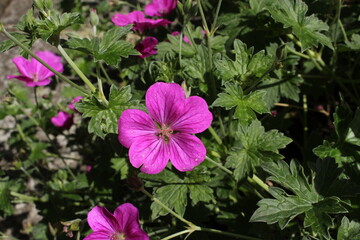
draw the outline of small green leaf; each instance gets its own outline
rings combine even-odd
[[[295,195],[290,195],[283,190],[274,187],[270,189],[270,194],[276,199],[264,199],[258,202],[259,207],[251,217],[251,221],[264,222],[271,224],[278,222],[282,230],[296,215],[305,214],[304,227],[310,227],[314,233],[326,239],[330,239],[329,228],[333,227],[333,220],[329,214],[347,213],[347,209],[342,206],[342,202],[337,196],[323,196],[316,190],[325,188],[317,188],[313,184],[308,182],[301,165],[297,162],[292,160],[289,165],[282,160],[277,162],[270,162],[262,164],[262,168],[267,172],[271,174],[270,180],[282,185]],[[319,182],[327,172],[327,170],[320,161],[316,175]],[[337,178],[338,173],[334,173],[330,178]]]
[[[0,210],[4,212],[4,213],[8,215],[12,214],[13,210],[11,203],[10,187],[10,183],[8,182],[4,182],[2,181],[4,180],[0,181]]]
[[[184,215],[187,204],[187,190],[188,192],[186,185],[167,185],[156,189],[154,193],[154,196],[159,199],[162,203],[168,207],[173,210],[181,216],[183,216]],[[152,213],[152,219],[169,214],[170,213],[166,210],[160,205],[154,201],[151,205]]]
[[[267,54],[262,50],[253,55],[254,48],[252,47],[248,49],[245,43],[237,39],[234,42],[234,48],[233,52],[235,55],[235,61],[231,60],[229,57],[225,56],[222,58],[218,58],[214,61],[216,69],[215,74],[224,82],[222,83],[232,80],[240,81],[242,85],[243,84],[248,84],[249,80],[248,80],[251,76],[259,78],[268,71],[271,67],[274,61],[273,56]]]
[[[121,39],[129,33],[133,25],[128,25],[124,27],[119,27],[115,26],[105,33],[101,41],[96,37],[90,40],[85,38],[83,39],[73,37],[69,39],[67,43],[70,48],[79,50],[93,55],[95,61],[104,61],[107,65],[117,66],[121,59],[122,58],[126,58],[130,55],[139,55],[139,53],[134,49],[133,45],[129,42],[122,40]]]
[[[49,18],[47,18],[43,20],[38,20],[37,24],[37,29],[41,37],[44,41],[50,41],[50,42],[54,41],[58,41],[59,37],[61,31],[68,27],[72,25],[81,23],[82,22],[81,17],[79,13],[64,13],[61,15],[57,13],[52,12]]]
[[[204,202],[209,203],[213,198],[214,200],[213,190],[209,187],[205,185],[201,185],[195,184],[193,185],[189,185],[187,186],[189,191],[190,197],[191,201],[192,199],[192,204],[193,206],[197,204],[199,202]]]
[[[254,120],[249,127],[240,126],[240,128],[236,134],[236,139],[242,144],[232,149],[229,156],[226,160],[226,167],[234,168],[234,175],[237,180],[239,180],[252,173],[255,167],[262,165],[266,162],[279,160],[283,158],[283,156],[279,154],[278,150],[286,147],[292,140],[276,130],[273,130],[266,132],[264,128],[258,120]]]
[[[112,158],[111,161],[112,165],[111,167],[118,173],[120,173],[120,179],[122,180],[126,179],[129,171],[129,162],[124,158]]]
[[[347,41],[345,42],[348,47],[353,50],[360,50],[360,34],[353,34],[351,37],[351,41]]]
[[[225,92],[220,93],[217,98],[211,106],[219,106],[224,107],[228,110],[236,107],[235,114],[234,112],[234,117],[238,119],[243,124],[247,124],[256,118],[255,112],[260,113],[265,113],[269,111],[269,110],[264,99],[266,92],[261,90],[252,92],[244,96],[241,86],[237,83],[231,83],[229,82],[225,84]]]
[[[344,216],[341,222],[341,224],[338,230],[337,236],[337,240],[360,240],[360,223],[353,221],[350,222],[348,218],[345,216]]]
[[[108,133],[117,133],[117,122],[121,114],[125,109],[134,108],[139,108],[138,101],[132,100],[131,90],[130,86],[118,88],[112,84],[110,91],[108,105],[106,106],[102,104],[93,96],[83,99],[80,102],[76,103],[76,109],[83,114],[83,118],[91,117],[88,127],[89,133],[94,133],[98,136],[104,139]]]
[[[283,24],[285,28],[291,27],[292,31],[299,39],[302,45],[301,47],[303,51],[317,45],[319,43],[333,49],[332,43],[329,38],[321,32],[328,31],[329,28],[327,24],[319,19],[313,15],[309,16],[305,16],[308,10],[308,6],[301,0],[284,0],[282,1],[272,1],[267,5],[267,9],[271,14],[271,15],[274,20]]]

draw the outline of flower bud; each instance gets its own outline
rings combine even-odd
[[[97,26],[99,23],[99,18],[97,14],[96,9],[92,9],[94,8],[90,9],[90,22],[92,26]]]
[[[136,191],[139,191],[143,189],[144,185],[143,181],[142,180],[142,179],[135,175],[130,175],[132,176],[128,176],[127,181],[128,184],[130,188]]]
[[[5,29],[3,24],[0,22],[0,32],[4,32]]]
[[[36,8],[40,10],[40,9],[44,9],[44,7],[43,0],[34,0],[33,3],[33,4]]]
[[[51,0],[43,0],[43,5],[45,10],[49,10],[52,9],[53,5],[53,1]]]

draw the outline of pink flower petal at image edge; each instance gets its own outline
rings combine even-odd
[[[119,140],[121,144],[129,149],[129,156],[131,164],[143,172],[150,174],[155,174],[162,171],[170,160],[174,167],[180,171],[190,171],[204,160],[206,155],[206,148],[199,138],[193,135],[205,131],[211,124],[213,118],[206,102],[203,98],[195,96],[187,98],[181,86],[175,83],[163,83],[159,82],[154,84],[147,90],[146,97],[146,104],[149,114],[140,110],[132,109],[125,110],[120,117],[118,124]]]
[[[156,16],[160,17],[169,15],[176,7],[177,3],[177,0],[153,0],[150,4],[146,5],[145,8],[144,12],[149,16]]]
[[[191,44],[191,43],[187,36],[185,34],[183,38],[184,42],[185,42],[189,44]],[[173,36],[177,36],[181,34],[179,33],[181,32],[175,31],[170,34]],[[203,34],[204,37],[206,35],[206,31],[204,30],[201,31]]]
[[[147,29],[155,28],[161,26],[165,26],[171,23],[171,22],[165,19],[155,19],[157,20],[151,19],[146,19],[142,11],[134,11],[127,14],[115,14],[112,18],[112,22],[117,26],[125,26],[129,24],[134,24],[133,29],[133,30],[137,31],[142,32]]]
[[[12,59],[13,63],[15,64],[19,71],[20,75],[11,75],[7,76],[7,79],[15,78],[25,82],[27,86],[31,87],[48,85],[51,81],[50,77],[54,76],[54,73],[49,70],[40,63],[36,59],[32,58],[29,61],[23,57],[19,56]],[[62,73],[63,69],[63,66],[61,62],[61,57],[58,56],[48,51],[40,51],[35,53],[37,56],[57,71]]]
[[[57,115],[51,118],[51,123],[57,127],[62,128],[69,129],[73,123],[73,115],[70,114],[62,111],[60,111]]]
[[[146,37],[143,41],[135,46],[135,49],[141,53],[143,55],[139,55],[138,57],[143,58],[153,55],[157,53],[157,51],[155,48],[158,43],[158,40],[154,37]]]
[[[68,107],[69,108],[74,111],[78,111],[76,110],[74,105],[76,105],[74,104],[78,102],[82,99],[84,98],[82,96],[78,96],[76,97],[75,97],[71,103],[67,105]]]
[[[87,219],[89,225],[94,232],[85,237],[84,240],[111,240],[115,239],[134,240],[149,240],[148,235],[140,228],[139,219],[139,214],[138,209],[129,203],[126,203],[121,205],[115,209],[114,214],[111,214],[106,208],[97,206],[92,209],[88,214]]]

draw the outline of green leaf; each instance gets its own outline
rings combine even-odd
[[[39,160],[44,158],[47,156],[44,152],[48,146],[51,146],[47,143],[39,142],[32,142],[28,145],[30,145],[31,153],[28,158],[34,163]]]
[[[238,119],[243,124],[247,124],[256,118],[255,112],[260,113],[264,113],[269,112],[269,110],[264,99],[266,92],[261,90],[255,91],[248,94],[244,96],[241,86],[237,83],[229,83],[231,82],[225,84],[225,92],[220,93],[217,98],[211,106],[220,106],[225,108],[228,110],[233,109],[231,108],[236,107],[235,114],[234,112],[234,117]]]
[[[348,218],[345,216],[344,216],[341,222],[341,224],[338,230],[337,236],[337,240],[360,240],[360,223],[353,221],[350,222]]]
[[[251,217],[251,221],[264,222],[271,224],[278,222],[282,230],[296,215],[305,214],[304,227],[310,227],[314,233],[330,240],[329,230],[333,225],[333,220],[329,214],[347,213],[347,209],[343,207],[340,199],[335,196],[323,196],[316,190],[320,189],[322,190],[325,188],[318,188],[308,181],[304,173],[302,166],[297,162],[292,160],[289,165],[282,160],[277,162],[268,162],[262,164],[262,168],[271,175],[270,180],[282,185],[295,195],[291,195],[282,190],[274,187],[270,189],[270,194],[276,199],[264,199],[258,202],[259,207]],[[330,174],[330,186],[331,184],[331,179],[337,178],[338,172],[329,173],[321,161],[317,167],[316,177],[319,179],[314,181],[321,182],[326,174]]]
[[[139,53],[134,49],[133,45],[129,42],[122,40],[121,39],[129,33],[133,25],[128,25],[124,27],[114,27],[105,33],[101,41],[96,37],[90,40],[85,38],[83,39],[73,37],[69,39],[67,43],[69,47],[73,49],[77,49],[89,54],[93,55],[95,61],[104,61],[107,65],[117,66],[121,59],[122,58],[126,58],[130,55],[139,55]]]
[[[241,145],[233,148],[229,156],[226,160],[226,167],[234,168],[234,175],[237,180],[239,180],[252,173],[255,168],[256,167],[264,164],[264,162],[280,160],[284,157],[279,153],[278,149],[285,148],[292,140],[276,130],[271,130],[266,133],[264,128],[258,120],[254,120],[249,127],[240,126],[240,128],[236,134],[236,138],[240,143]]]
[[[167,185],[156,189],[154,193],[154,196],[159,199],[162,203],[168,207],[173,210],[181,216],[183,216],[184,215],[187,203],[187,190],[188,192],[186,185]],[[168,211],[166,210],[160,205],[154,201],[151,205],[152,213],[152,219],[154,219],[158,217],[159,216],[163,216],[168,214]]]
[[[44,41],[48,41],[52,42],[53,41],[57,42],[59,38],[60,32],[66,28],[72,25],[82,23],[81,17],[79,13],[64,13],[60,15],[60,14],[52,12],[49,18],[47,18],[43,20],[38,20],[38,22],[37,29],[41,37]]]
[[[319,44],[319,43],[333,49],[332,43],[328,37],[321,32],[328,31],[329,28],[327,24],[319,19],[315,15],[305,16],[308,10],[308,6],[301,0],[284,0],[282,1],[272,1],[267,5],[267,9],[271,14],[271,15],[274,20],[283,24],[285,29],[290,27],[292,29],[292,33],[296,35],[300,41],[302,45],[301,47],[303,51]]]
[[[229,57],[225,56],[223,58],[219,58],[214,61],[216,69],[215,73],[220,80],[221,78],[224,83],[231,80],[235,80],[239,81],[243,84],[248,84],[249,80],[251,76],[259,78],[269,70],[274,62],[274,58],[270,55],[266,55],[264,50],[260,51],[253,55],[254,48],[252,47],[248,49],[245,43],[237,39],[234,42],[234,48],[233,52],[235,55],[235,61],[231,60]]]
[[[213,198],[214,200],[213,190],[209,187],[205,185],[200,185],[194,184],[196,185],[189,185],[191,184],[187,185],[190,195],[190,199],[192,200],[192,204],[193,206],[197,204],[199,202],[204,202],[209,203]]]
[[[0,210],[4,212],[7,215],[11,215],[13,211],[13,209],[11,203],[10,186],[10,182],[3,182],[3,180],[1,180],[0,183]]]
[[[353,34],[351,37],[351,41],[345,41],[346,44],[350,49],[355,50],[360,50],[360,34]]]
[[[126,179],[129,171],[129,162],[124,158],[112,158],[111,161],[112,165],[111,166],[115,171],[120,173],[120,179],[122,180]]]
[[[263,199],[258,202],[259,207],[250,218],[250,222],[265,222],[269,224],[279,223],[281,229],[284,229],[289,222],[298,215],[312,208],[311,203],[300,197],[296,196],[290,196],[285,193],[285,191],[279,188],[274,187],[269,190],[271,195],[275,197],[275,199]]]
[[[117,122],[122,112],[127,109],[132,108],[139,108],[138,101],[132,99],[131,90],[130,86],[118,88],[116,86],[112,85],[110,89],[109,100],[107,106],[103,105],[93,96],[83,99],[80,102],[76,103],[76,109],[83,114],[83,118],[91,117],[88,127],[89,133],[94,133],[98,136],[104,139],[108,133],[117,133]]]

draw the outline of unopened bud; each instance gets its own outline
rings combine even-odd
[[[92,26],[97,26],[99,23],[99,18],[97,14],[96,9],[92,9],[94,8],[90,9],[90,22]]]
[[[4,26],[0,21],[0,32],[4,32],[5,30]]]
[[[33,3],[34,7],[35,7],[40,10],[43,10],[44,8],[43,0],[34,0]]]
[[[127,177],[127,182],[130,188],[136,191],[141,191],[143,189],[144,185],[143,181],[142,180],[142,179],[135,175],[134,175]]]
[[[185,93],[186,97],[186,98],[190,97],[191,93],[191,87],[189,87],[187,86],[185,81],[183,81],[181,85],[181,86]]]

